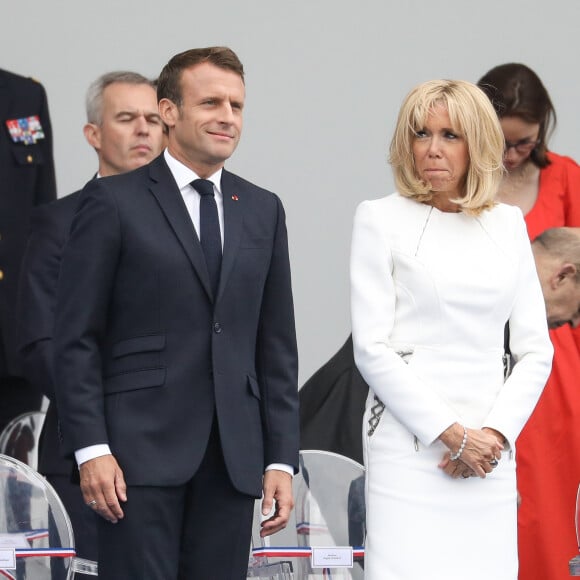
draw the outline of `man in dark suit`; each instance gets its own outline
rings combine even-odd
[[[22,264],[18,306],[19,334],[23,373],[30,383],[43,392],[51,401],[47,412],[40,443],[39,472],[46,476],[63,501],[73,525],[77,555],[92,560],[97,560],[96,531],[96,517],[84,504],[78,483],[70,480],[75,466],[73,460],[62,455],[58,435],[58,417],[54,400],[53,353],[53,333],[57,286],[62,252],[78,202],[80,190],[49,204],[42,205],[32,212],[31,231]],[[159,154],[163,147],[163,126],[159,115],[155,89],[152,82],[140,74],[126,71],[118,71],[102,75],[92,83],[88,90],[86,103],[87,117],[84,133],[88,143],[95,148],[98,158],[98,176],[102,177],[130,171],[149,162]]]
[[[39,82],[0,69],[0,304],[0,431],[14,417],[24,412],[40,409],[42,394],[22,378],[17,356],[16,321],[15,317],[19,272],[28,233],[31,211],[35,206],[56,199],[56,189],[52,142],[52,133],[45,91]]]
[[[158,93],[161,118],[169,128],[167,150],[151,164],[128,174],[92,181],[84,188],[61,264],[55,331],[55,369],[58,405],[66,453],[74,453],[80,466],[81,487],[86,504],[99,513],[99,570],[101,578],[177,579],[241,579],[246,577],[254,500],[263,493],[262,512],[272,514],[261,524],[264,536],[286,525],[292,505],[291,475],[298,465],[297,357],[285,217],[278,197],[222,169],[240,139],[245,92],[242,64],[230,49],[215,47],[187,51],[172,58],[159,76]]]

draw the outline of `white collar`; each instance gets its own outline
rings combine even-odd
[[[164,154],[164,158],[180,190],[190,185],[193,180],[200,178],[195,172],[171,155],[166,147]],[[221,193],[221,182],[222,168],[221,168],[210,176],[207,179],[213,183],[218,193]]]

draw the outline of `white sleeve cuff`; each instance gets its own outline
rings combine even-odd
[[[75,451],[75,458],[78,466],[87,461],[98,457],[111,454],[110,448],[108,444],[98,444],[79,449]]]
[[[278,463],[272,463],[274,464],[270,464],[266,467],[265,471],[274,470],[278,470],[283,471],[287,473],[293,477],[294,473],[294,470],[290,465]]]

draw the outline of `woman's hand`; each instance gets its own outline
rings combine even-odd
[[[447,452],[444,457],[439,466],[446,474],[450,475],[453,479],[462,478],[468,478],[476,474],[474,472],[467,464],[460,460],[454,461],[450,460],[451,453]]]
[[[439,438],[450,450],[444,457],[439,467],[453,477],[468,477],[472,475],[476,475],[483,478],[493,470],[501,456],[503,445],[499,440],[498,435],[492,434],[492,430],[487,428],[481,429],[466,429],[467,435],[467,440],[459,461],[450,461],[450,453],[456,453],[462,443],[464,431],[462,426],[456,423],[442,433]],[[457,463],[464,464],[466,468],[455,465]]]

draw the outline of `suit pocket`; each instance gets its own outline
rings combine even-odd
[[[261,400],[261,395],[257,379],[249,375],[248,376],[248,384],[250,392],[257,400]]]
[[[166,339],[165,335],[147,335],[145,336],[135,337],[117,342],[112,346],[112,358],[118,358],[132,354],[159,351],[165,349]]]
[[[113,394],[163,386],[165,382],[166,370],[164,367],[159,367],[155,368],[146,368],[117,374],[109,377],[104,380],[104,387],[105,395]]]
[[[162,386],[165,382],[166,372],[166,365],[162,354],[166,345],[166,337],[163,333],[129,338],[116,342],[112,347],[107,361],[104,367],[104,389],[106,394],[125,392]]]
[[[246,235],[242,239],[240,243],[240,248],[245,249],[260,249],[267,248],[272,246],[272,242],[271,238],[263,237],[255,237]]]
[[[44,164],[44,156],[42,151],[39,146],[29,145],[30,146],[16,147],[11,148],[17,166],[35,166]]]

